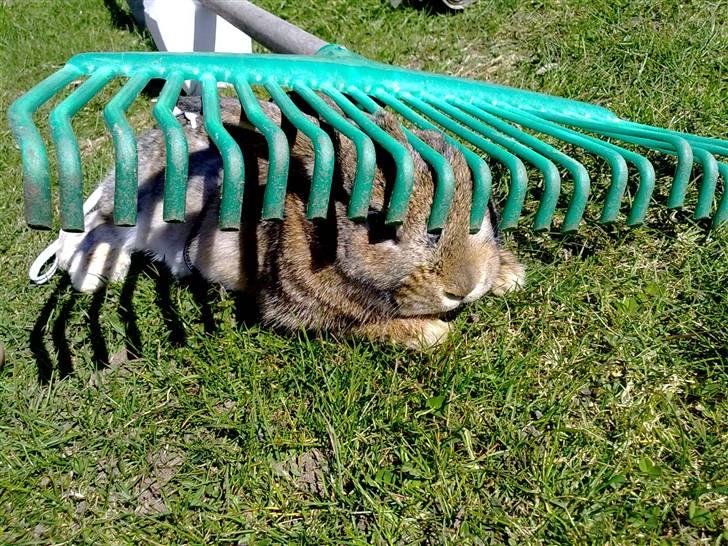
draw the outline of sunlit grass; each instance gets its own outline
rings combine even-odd
[[[415,354],[384,345],[275,333],[240,321],[234,297],[217,289],[171,282],[163,271],[141,265],[135,282],[94,297],[71,294],[60,278],[42,288],[28,285],[27,266],[53,235],[29,231],[22,220],[21,163],[6,124],[0,125],[0,338],[8,357],[0,372],[0,543],[355,543],[410,544],[639,543],[716,544],[728,541],[728,402],[728,238],[725,231],[708,236],[685,219],[675,223],[655,204],[648,226],[635,230],[596,227],[594,211],[578,236],[536,236],[524,227],[507,241],[530,268],[527,290],[504,298],[488,297],[458,315],[452,338],[439,350]],[[503,83],[599,103],[635,120],[725,138],[728,48],[724,3],[651,1],[481,2],[455,16],[406,7],[393,11],[385,1],[337,2],[259,2],[310,31],[378,60]],[[49,1],[0,1],[0,110],[78,51],[149,49],[149,38],[130,29],[99,0]],[[101,97],[76,122],[88,177],[96,181],[111,164],[111,148],[98,115],[105,102]],[[138,126],[147,123],[149,104],[139,103],[132,118]]]

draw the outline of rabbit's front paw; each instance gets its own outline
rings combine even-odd
[[[425,349],[439,345],[446,340],[450,330],[450,325],[442,320],[425,318],[402,318],[380,323],[369,324],[361,328],[360,333],[372,339],[387,341],[406,346],[413,349]]]
[[[415,337],[411,338],[407,345],[413,348],[422,349],[436,346],[444,342],[450,331],[450,325],[442,320],[435,319],[429,320],[422,320],[418,328],[420,330]]]
[[[519,263],[512,253],[504,250],[501,255],[501,267],[490,291],[495,295],[500,296],[506,293],[523,288],[525,285],[525,269],[523,265]]]

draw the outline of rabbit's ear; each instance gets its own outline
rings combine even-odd
[[[402,129],[402,127],[398,119],[391,113],[383,109],[381,109],[375,114],[374,119],[377,125],[401,143],[406,143],[407,141],[406,137]]]
[[[500,216],[491,199],[488,203],[488,213],[486,217],[486,221],[489,221],[493,232],[493,236],[497,239],[499,239],[500,233],[499,227],[500,221]]]

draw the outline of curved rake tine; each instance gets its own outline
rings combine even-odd
[[[714,156],[706,150],[696,145],[692,145],[693,154],[701,164],[703,172],[703,179],[699,189],[698,198],[693,218],[697,220],[705,219],[710,217],[711,208],[717,185],[717,181],[719,176],[718,163]],[[675,154],[673,150],[662,148],[655,148],[664,153]],[[668,209],[670,207],[668,202]]]
[[[622,121],[618,123],[608,124],[586,120],[578,120],[556,114],[548,114],[547,118],[579,127],[584,129],[613,137],[626,142],[632,142],[636,139],[643,138],[659,140],[673,150],[673,154],[677,156],[677,166],[673,178],[673,184],[668,201],[668,207],[677,208],[683,203],[692,170],[693,158],[692,148],[686,139],[677,135],[661,134],[653,129],[647,129],[637,126],[633,126],[630,122]]]
[[[396,166],[395,180],[387,208],[385,223],[390,224],[401,224],[404,220],[413,185],[414,169],[413,159],[405,147],[370,119],[354,105],[338,90],[330,86],[324,86],[321,90],[336,103],[343,111],[351,119],[366,133],[392,155]]]
[[[408,141],[413,148],[425,161],[431,165],[436,174],[435,192],[427,227],[427,232],[436,233],[444,228],[453,199],[455,187],[455,179],[452,167],[446,158],[423,141],[408,129],[403,128]]]
[[[372,187],[376,169],[376,154],[373,142],[365,133],[355,127],[336,111],[319,96],[308,87],[300,84],[294,85],[294,91],[310,105],[324,120],[354,143],[357,155],[356,170],[347,214],[350,219],[357,220],[362,220],[367,217]]]
[[[445,133],[441,132],[437,126],[430,122],[384,90],[378,90],[375,96],[422,130],[431,130],[443,135],[446,141],[462,153],[473,175],[472,202],[470,220],[470,233],[477,233],[480,229],[487,213],[487,208],[491,193],[492,181],[490,170],[486,162],[482,160],[479,156]]]
[[[609,163],[612,172],[611,182],[599,222],[604,224],[616,221],[628,180],[628,168],[624,157],[619,153],[604,146],[602,142],[595,138],[515,109],[506,109],[479,103],[478,107],[494,115],[501,117],[538,132],[549,135],[563,141],[580,147],[603,158]]]
[[[593,150],[587,145],[591,143],[594,152],[600,155],[611,152],[615,153],[635,166],[639,175],[639,183],[627,219],[627,226],[636,226],[644,222],[653,192],[655,188],[655,169],[647,158],[637,153],[610,142],[604,142],[590,135],[584,135],[568,127],[564,127],[549,119],[544,119],[535,115],[519,112],[519,115],[523,116],[531,123],[539,122],[534,126],[537,130],[561,138],[568,142],[572,141],[579,146],[591,151]],[[612,185],[609,191],[609,196],[602,213],[601,223],[616,219],[627,182],[627,172],[622,183],[621,177],[619,186]],[[610,153],[607,157],[608,160],[613,158]],[[613,182],[617,174],[613,173]]]
[[[701,164],[703,172],[703,180],[699,192],[698,201],[694,215],[694,219],[703,219],[709,217],[718,177],[718,165],[714,156],[709,152],[697,146],[692,146],[693,155]],[[621,137],[617,134],[605,132],[605,135],[614,138],[621,138],[631,143],[653,149],[669,155],[676,155],[675,150],[665,146],[665,142],[660,140],[636,137]],[[687,188],[673,183],[668,199],[668,208],[675,209],[683,207]]]
[[[508,195],[501,219],[501,229],[507,230],[516,227],[520,216],[524,201],[527,187],[527,173],[523,162],[516,156],[482,137],[478,134],[467,129],[454,120],[445,115],[422,100],[406,93],[401,98],[408,104],[434,121],[438,124],[479,148],[506,165],[511,175],[511,182]]]
[[[435,192],[427,227],[428,232],[437,232],[443,229],[447,218],[454,194],[455,185],[454,174],[451,165],[445,158],[406,127],[401,127],[404,133],[413,149],[427,162],[431,165],[436,174]],[[372,114],[382,110],[380,106],[366,94],[357,89],[351,89],[350,93],[357,101]]]
[[[602,142],[603,146],[622,155],[626,160],[635,165],[638,171],[639,177],[639,181],[636,193],[633,199],[626,223],[628,226],[633,227],[643,223],[649,206],[651,197],[654,190],[656,177],[654,168],[652,164],[646,157],[608,142]]]
[[[728,141],[715,138],[697,136],[664,129],[657,129],[660,131],[678,135],[688,140],[693,145],[695,149],[702,149],[710,153],[728,157]],[[715,214],[711,225],[714,228],[728,220],[728,164],[720,161],[717,166],[720,177],[723,179],[723,194],[719,202],[718,209]],[[696,215],[698,212],[698,208],[696,208]],[[709,199],[706,194],[705,199]],[[705,193],[709,191],[706,188]],[[703,192],[701,187],[701,193]]]
[[[250,86],[243,77],[233,78],[233,83],[246,116],[251,122],[264,136],[268,145],[269,161],[266,188],[273,188],[272,195],[285,195],[287,184],[289,169],[290,155],[288,141],[282,129],[267,117],[256,99]]]
[[[475,106],[464,103],[455,100],[454,102],[463,110],[510,137],[515,139],[553,161],[557,162],[567,169],[573,178],[574,188],[564,220],[561,227],[561,232],[571,232],[577,229],[585,210],[590,192],[590,179],[586,168],[579,162],[539,139],[511,125],[500,118]],[[542,200],[542,207],[544,202],[545,196]],[[554,197],[558,199],[558,194]]]
[[[723,193],[719,203],[717,211],[713,218],[711,226],[713,229],[728,221],[728,164],[720,162],[718,168],[720,175],[723,180]]]
[[[239,230],[241,221],[244,179],[244,163],[242,153],[238,144],[223,126],[220,113],[219,101],[216,78],[211,75],[203,75],[200,81],[202,85],[202,99],[205,127],[211,139],[220,152],[223,162],[224,170],[220,210],[219,225],[222,230]],[[283,198],[281,200],[280,213],[282,217]]]
[[[328,213],[329,201],[332,188],[332,181],[335,159],[333,144],[328,134],[317,125],[308,119],[298,108],[289,97],[277,84],[270,82],[264,86],[280,109],[283,115],[312,142],[314,150],[314,165],[307,207],[307,216],[309,220],[326,218]]]
[[[524,159],[541,171],[544,178],[544,191],[534,220],[533,229],[539,231],[548,229],[555,211],[560,192],[561,180],[560,173],[553,162],[541,154],[507,136],[491,127],[484,124],[455,106],[438,99],[429,101],[450,116],[460,122],[516,155]]]
[[[635,165],[639,174],[639,182],[636,194],[633,200],[628,217],[626,222],[628,226],[636,226],[643,223],[649,206],[651,197],[655,186],[655,173],[654,168],[650,161],[645,157],[637,153],[608,142],[600,142],[601,146],[618,153],[628,161]],[[556,119],[556,122],[581,127],[581,125],[574,123],[572,118],[555,114],[543,115],[549,120]]]
[[[378,113],[383,111],[380,105],[375,101],[368,95],[359,89],[355,88],[351,88],[346,90],[349,95],[356,99],[360,106],[371,114],[374,115]]]
[[[138,176],[137,145],[135,135],[125,116],[125,112],[150,80],[150,76],[145,73],[139,73],[131,78],[104,109],[103,113],[106,125],[112,136],[115,156],[115,183],[114,206],[114,224],[125,226],[132,226],[136,224],[137,208]]]
[[[685,138],[696,149],[702,149],[709,153],[728,157],[728,141],[709,137],[698,136],[666,129],[653,129],[659,132],[676,135]],[[723,179],[723,193],[718,205],[718,209],[713,217],[711,227],[714,228],[728,221],[728,164],[720,161],[717,166],[720,177]],[[707,194],[708,190],[706,188],[704,197],[707,201]],[[699,206],[696,210],[697,215]],[[703,193],[702,187],[700,192]]]
[[[59,188],[62,228],[67,231],[80,232],[84,231],[83,194],[83,180],[80,150],[71,123],[71,118],[101,90],[115,75],[112,69],[101,69],[92,75],[70,95],[54,108],[50,115],[49,120],[53,140],[55,144],[59,173]]]
[[[188,173],[188,148],[184,130],[173,115],[173,111],[180,93],[185,77],[177,71],[169,76],[153,109],[154,116],[164,134],[166,150],[166,160],[165,181],[163,203],[163,221],[168,222],[181,222],[185,221],[186,199],[186,192]]]
[[[83,74],[77,68],[67,65],[40,82],[30,91],[15,101],[8,110],[8,117],[15,141],[19,143],[23,168],[24,188],[24,212],[26,221],[29,226],[37,228],[50,228],[52,224],[52,204],[49,167],[47,152],[41,135],[32,118],[33,114],[59,91]]]
[[[721,155],[728,156],[728,140],[721,139],[690,134],[668,129],[654,127],[634,122],[628,122],[631,127],[642,129],[666,135],[670,135],[682,138],[686,140],[692,145],[696,145],[707,150],[711,153]]]

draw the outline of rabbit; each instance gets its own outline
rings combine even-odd
[[[165,159],[165,144],[161,130],[151,129],[138,138],[139,180],[137,225],[131,228],[113,224],[114,174],[112,169],[96,190],[98,201],[85,218],[85,233],[60,232],[57,264],[67,272],[75,290],[94,293],[108,281],[124,280],[134,252],[142,252],[165,263],[177,278],[197,273],[210,282],[254,296],[262,323],[287,330],[306,329],[388,342],[421,349],[443,343],[451,327],[441,316],[490,292],[499,295],[525,285],[525,267],[500,242],[491,206],[478,233],[470,234],[469,225],[472,179],[463,155],[437,132],[415,130],[415,134],[449,161],[455,174],[455,192],[445,228],[438,234],[429,234],[426,228],[434,193],[433,174],[422,158],[411,148],[397,119],[385,110],[370,117],[409,151],[415,164],[414,185],[404,222],[395,228],[383,223],[387,184],[395,168],[390,157],[378,149],[376,174],[366,221],[349,220],[346,213],[357,161],[355,145],[315,117],[308,118],[328,130],[336,150],[336,164],[329,214],[324,221],[309,221],[306,217],[306,192],[312,176],[314,152],[310,141],[291,127],[273,102],[259,101],[267,116],[286,130],[290,146],[290,168],[283,220],[261,220],[260,213],[268,166],[266,141],[247,120],[237,100],[220,98],[222,120],[245,154],[246,192],[240,231],[223,231],[218,228],[219,193],[222,176],[222,158],[202,127],[199,99],[187,98],[180,105],[188,112],[182,120],[190,151],[185,223],[165,223],[162,218]]]

